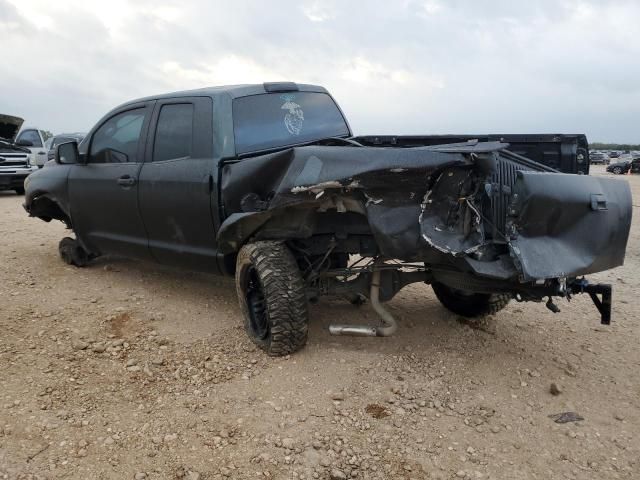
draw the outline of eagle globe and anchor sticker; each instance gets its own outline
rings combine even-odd
[[[279,97],[286,102],[281,107],[282,110],[288,110],[284,118],[284,123],[287,130],[291,135],[299,135],[301,132],[304,120],[304,113],[301,106],[294,102],[296,96],[292,94],[286,94]]]

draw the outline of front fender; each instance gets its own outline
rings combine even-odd
[[[38,170],[29,175],[25,183],[25,201],[23,206],[30,216],[38,217],[44,220],[49,220],[55,218],[62,220],[69,224],[71,220],[67,184],[67,180],[71,165],[62,165],[56,164]],[[66,219],[60,218],[60,215],[55,213],[52,206],[56,206]]]

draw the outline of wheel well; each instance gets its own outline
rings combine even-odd
[[[218,259],[218,265],[222,273],[228,276],[234,276],[236,269],[236,264],[238,252],[235,252],[227,254],[219,254]]]
[[[70,216],[64,211],[56,201],[46,196],[38,196],[32,202],[29,211],[31,215],[39,218],[47,222],[51,221],[53,219],[61,220],[68,228],[72,228]]]

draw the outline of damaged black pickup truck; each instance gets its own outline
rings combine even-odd
[[[430,283],[443,306],[460,315],[473,316],[496,313],[510,301],[544,301],[552,311],[559,311],[553,298],[589,293],[605,324],[611,319],[611,286],[590,284],[583,276],[622,265],[632,216],[629,184],[612,179],[564,173],[519,154],[538,146],[533,136],[510,149],[509,136],[434,145],[433,137],[353,137],[347,121],[332,97],[321,87],[288,83],[269,84],[211,88],[140,99],[123,105],[106,114],[81,143],[60,144],[54,162],[27,178],[25,208],[32,217],[62,220],[76,235],[62,239],[59,249],[64,261],[81,267],[99,255],[114,254],[234,276],[246,330],[253,341],[271,355],[284,355],[300,349],[307,340],[309,303],[324,295],[340,295],[356,303],[367,298],[380,317],[380,325],[330,325],[332,334],[387,336],[396,330],[396,321],[382,305],[408,283]],[[578,160],[588,158],[584,136],[568,140],[555,136],[538,136],[541,143],[561,144],[559,162],[575,173],[588,173]]]

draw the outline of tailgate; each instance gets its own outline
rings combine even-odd
[[[513,189],[513,198],[508,210],[507,229],[509,233],[511,254],[520,265],[524,281],[550,278],[573,277],[614,268],[623,264],[632,215],[631,193],[628,183],[624,180],[568,174],[520,171]]]

